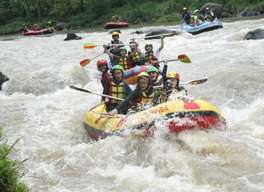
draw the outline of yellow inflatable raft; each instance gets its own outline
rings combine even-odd
[[[221,114],[218,108],[206,101],[197,99],[193,100],[187,99],[181,99],[174,101],[170,101],[158,105],[146,110],[132,114],[126,115],[116,115],[112,116],[105,115],[105,105],[102,103],[94,107],[88,111],[85,115],[84,121],[84,125],[90,137],[96,140],[100,138],[103,138],[109,135],[117,134],[128,128],[142,128],[145,136],[149,136],[152,132],[150,133],[148,125],[151,125],[158,118],[165,118],[168,123],[168,128],[170,133],[174,133],[195,128],[200,129],[207,129],[225,124],[225,120]]]

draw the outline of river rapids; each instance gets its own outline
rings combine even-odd
[[[10,157],[20,160],[28,159],[23,163],[25,169],[23,179],[32,192],[188,192],[264,192],[264,65],[264,40],[243,40],[246,33],[257,28],[264,28],[264,19],[224,23],[224,28],[194,36],[185,33],[165,39],[165,47],[162,51],[160,59],[172,59],[183,53],[187,54],[192,60],[192,64],[169,63],[169,71],[174,70],[180,73],[182,82],[207,77],[208,81],[204,84],[187,87],[189,94],[192,98],[200,98],[208,101],[219,107],[227,120],[226,130],[190,131],[167,137],[163,133],[164,126],[162,122],[157,122],[159,131],[153,138],[145,140],[131,136],[123,137],[114,136],[94,142],[89,139],[83,125],[83,117],[85,112],[100,101],[99,97],[69,89],[68,85],[75,85],[99,92],[102,90],[94,61],[85,68],[80,68],[79,64],[80,60],[92,57],[102,52],[102,47],[86,50],[82,49],[83,42],[89,42],[101,44],[109,42],[112,36],[105,32],[79,33],[86,38],[80,41],[63,41],[65,34],[37,37],[26,37],[16,36],[6,39],[0,38],[0,70],[9,77],[10,81],[4,84],[3,90],[0,94],[0,126],[4,128],[4,133],[12,144],[15,140],[20,139]],[[143,37],[143,35],[131,35],[132,29],[122,30],[120,39],[127,44],[131,37]],[[155,49],[159,46],[159,40],[152,40]],[[138,39],[142,50],[146,41]],[[179,26],[169,26],[179,30]],[[108,58],[105,54],[102,58]]]

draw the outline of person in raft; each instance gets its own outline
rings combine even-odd
[[[180,81],[180,77],[178,73],[174,72],[169,72],[167,75],[168,84],[168,88],[169,90],[167,95],[167,99],[165,100],[175,100],[177,99],[186,97],[188,94],[187,90],[182,86],[181,87],[179,83]]]
[[[191,24],[191,14],[186,7],[183,7],[181,15],[182,16],[182,20],[187,24],[189,24],[187,25]]]
[[[112,21],[113,23],[117,23],[120,22],[121,18],[119,17],[121,16],[115,15],[113,16],[112,17]]]
[[[32,31],[39,31],[40,30],[40,26],[39,25],[35,23],[32,27]]]
[[[101,74],[101,83],[103,86],[104,82],[109,81],[110,77],[109,70],[109,65],[107,61],[108,60],[102,59],[100,60],[98,60],[97,63],[97,68],[100,73],[101,71],[102,76]]]
[[[103,46],[108,50],[109,50],[111,54],[118,56],[120,56],[120,47],[123,47],[124,46],[122,41],[119,40],[119,33],[117,32],[113,32],[112,34],[112,38],[111,43],[106,46]],[[114,60],[114,59],[110,57],[110,60],[113,66],[118,64],[118,60]]]
[[[128,53],[129,62],[132,68],[133,67],[134,67],[138,65],[140,66],[145,64],[143,55],[138,47],[139,46],[137,42],[133,39],[129,42],[130,51]]]
[[[127,70],[131,68],[127,54],[127,49],[123,47],[120,48],[120,56],[112,54],[111,52],[107,50],[105,46],[103,47],[105,48],[104,52],[108,54],[111,59],[112,60],[116,62],[114,63],[119,63],[117,64],[122,66],[124,70]]]
[[[25,32],[29,31],[29,30],[26,24],[23,24],[23,30],[21,31]]]
[[[157,68],[153,66],[151,66],[148,70],[147,72],[150,77],[151,81],[152,81],[152,85],[155,86],[161,86],[163,82],[162,83],[162,79],[163,81],[162,76],[159,71],[158,68]]]
[[[202,21],[202,19],[201,21],[199,15],[199,11],[197,8],[193,13],[191,17],[191,25],[199,25]]]
[[[143,110],[159,103],[156,103],[156,98],[160,97],[159,96],[157,91],[153,88],[151,80],[149,75],[145,72],[142,72],[138,75],[137,80],[137,85],[135,90],[122,102],[117,106],[118,107],[109,113],[113,115],[120,113],[121,114],[126,114],[129,112],[134,112]]]
[[[51,21],[48,21],[48,27],[49,31],[53,32],[56,31]]]
[[[216,19],[216,16],[212,10],[208,7],[206,7],[204,19],[205,17],[205,20],[208,20],[212,22],[213,21]]]
[[[145,51],[143,55],[144,59],[145,59],[145,63],[152,65],[158,68],[159,68],[159,64],[158,61],[161,50],[164,48],[164,38],[165,37],[161,36],[161,42],[160,46],[157,50],[153,51],[153,45],[151,44],[146,44],[145,47]]]
[[[123,70],[122,66],[118,65],[116,65],[111,69],[111,73],[112,77],[107,81],[103,82],[103,94],[118,98],[122,99],[126,99],[128,97],[132,90],[130,88],[123,80]],[[103,98],[106,106],[106,111],[108,112],[112,110],[117,107],[120,103],[121,101],[119,100],[111,99],[107,97],[105,97]]]

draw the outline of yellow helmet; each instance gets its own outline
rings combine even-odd
[[[198,15],[199,11],[197,8],[193,13],[193,15]]]
[[[174,78],[178,80],[180,80],[180,77],[178,73],[174,72],[170,72],[167,74],[167,78],[170,79],[174,79]]]
[[[115,31],[115,32],[112,33],[112,36],[119,36],[119,33]]]

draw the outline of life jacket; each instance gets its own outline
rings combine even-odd
[[[116,83],[112,80],[111,79],[110,84],[109,95],[113,97],[116,97],[121,99],[125,99],[126,95],[125,90],[125,85],[127,85],[123,82],[122,82],[118,84]],[[110,102],[113,103],[120,103],[120,101],[113,99],[111,99]]]
[[[161,86],[162,84],[162,76],[160,75],[158,75],[157,79],[153,82],[152,83],[153,86]]]
[[[121,44],[121,41],[119,40],[111,40],[111,44]]]
[[[149,63],[151,63],[151,60],[159,60],[154,56],[153,51],[149,51],[145,53],[145,61]]]
[[[110,52],[114,55],[120,56],[120,47],[123,47],[120,45],[114,48],[110,46],[109,49],[111,49]],[[117,44],[121,44],[122,42],[119,40],[113,41],[115,40],[111,40],[111,44],[113,45]]]
[[[122,66],[124,69],[125,70],[130,69],[129,62],[128,63],[128,58],[126,57],[120,57],[119,62],[118,64]]]
[[[140,103],[138,103],[142,106],[149,104],[153,104],[153,100],[155,95],[155,93],[153,90],[152,93],[148,95],[144,92],[142,92],[141,97]]]
[[[136,51],[132,56],[131,58],[133,62],[137,64],[141,62],[141,53],[138,51]]]

